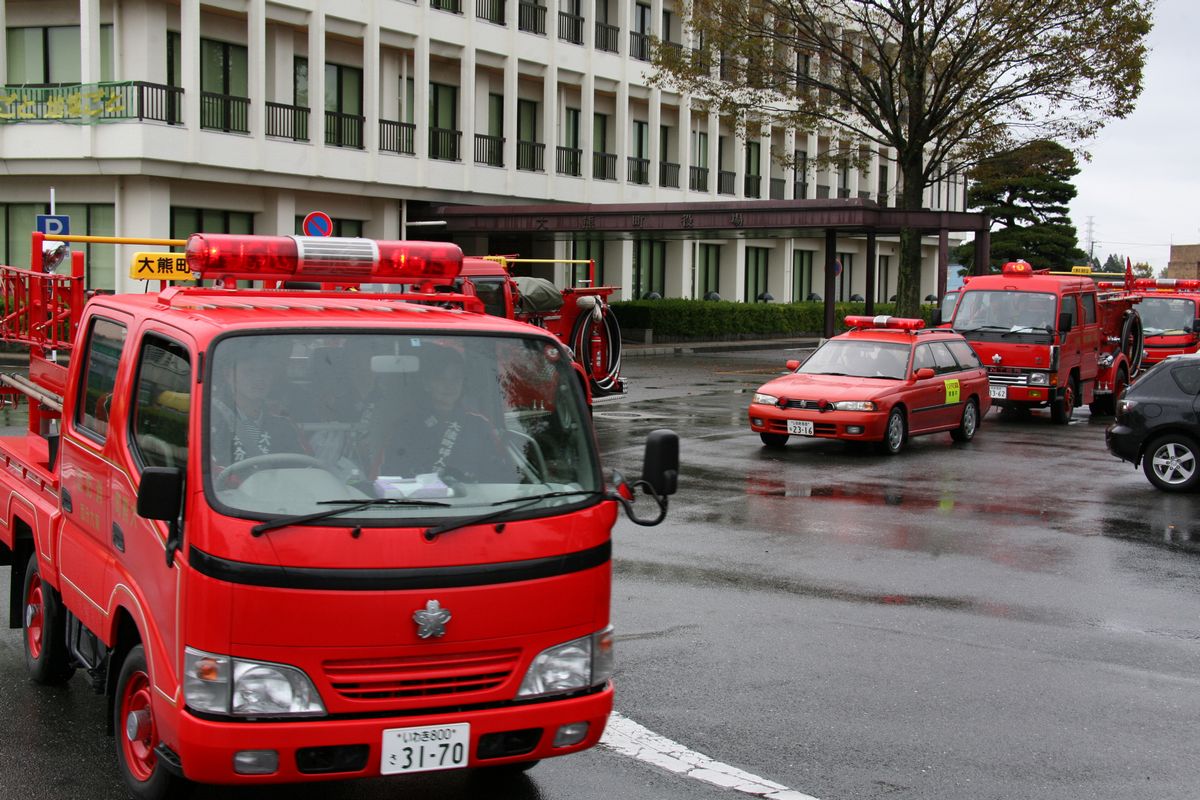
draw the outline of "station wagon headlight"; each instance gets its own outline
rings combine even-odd
[[[534,658],[522,682],[517,694],[518,698],[526,698],[565,693],[603,684],[611,678],[613,667],[613,630],[611,626],[599,632],[548,648]]]
[[[185,649],[184,670],[184,696],[188,707],[198,711],[235,716],[261,716],[324,715],[326,710],[317,691],[309,678],[302,670],[286,665],[245,660],[201,651],[189,647]]]
[[[872,401],[838,401],[831,404],[835,410],[846,411],[872,412],[877,410],[876,404]]]
[[[1048,373],[1042,372],[1029,373],[1029,384],[1035,386],[1047,386],[1049,382],[1049,377]]]
[[[756,392],[753,396],[752,402],[756,404],[777,405],[778,401],[778,397],[767,394]]]

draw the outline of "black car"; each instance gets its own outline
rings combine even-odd
[[[1140,462],[1149,481],[1160,490],[1176,492],[1194,490],[1200,482],[1200,353],[1170,357],[1152,367],[1127,388],[1117,404],[1116,421],[1106,429],[1106,444],[1111,453],[1136,465]]]

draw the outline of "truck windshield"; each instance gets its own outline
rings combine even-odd
[[[960,332],[986,331],[1008,333],[1038,333],[1048,335],[1056,329],[1057,297],[1051,293],[992,290],[969,290],[962,293],[954,313],[953,329]]]
[[[446,520],[477,515],[499,503],[544,497],[531,512],[591,500],[603,488],[586,408],[568,352],[557,343],[543,338],[322,331],[225,337],[212,348],[205,426],[206,489],[220,511],[253,518],[315,515],[341,503],[353,509],[336,517],[337,523],[408,524],[406,520]],[[409,502],[367,502],[375,498]]]
[[[1143,323],[1145,335],[1151,336],[1191,331],[1196,315],[1196,306],[1193,300],[1186,298],[1146,297],[1136,306]]]
[[[834,375],[902,380],[907,376],[910,347],[904,344],[850,339],[836,339],[828,342],[817,350],[806,362],[797,369],[797,374]]]

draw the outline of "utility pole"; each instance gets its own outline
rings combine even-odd
[[[1094,247],[1095,243],[1094,236],[1094,217],[1089,215],[1086,219],[1086,235],[1088,243],[1089,262],[1094,266],[1095,264]]]

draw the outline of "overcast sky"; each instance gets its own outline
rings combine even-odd
[[[1129,256],[1134,262],[1145,261],[1155,268],[1156,275],[1168,262],[1170,244],[1200,244],[1200,3],[1196,0],[1158,0],[1141,94],[1135,110],[1127,119],[1111,121],[1088,147],[1093,160],[1083,163],[1075,182],[1079,192],[1071,207],[1071,218],[1078,231],[1080,247],[1088,249],[1090,217],[1095,242],[1094,254],[1103,261],[1111,253]]]

